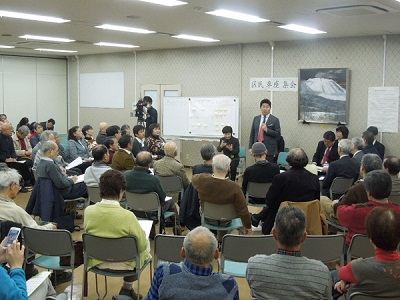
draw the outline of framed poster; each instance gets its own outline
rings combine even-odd
[[[336,123],[346,124],[347,120],[349,99],[349,69],[345,68],[318,68],[314,69],[299,69],[299,88],[298,117],[299,121],[319,123]]]

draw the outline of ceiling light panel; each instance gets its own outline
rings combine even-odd
[[[0,10],[0,17],[7,17],[21,19],[38,21],[56,23],[63,23],[70,22],[70,20],[63,19],[55,17],[45,16],[30,14],[15,12],[6,11]]]
[[[57,42],[65,42],[65,43],[69,42],[73,42],[76,40],[67,39],[67,38],[49,37],[45,36],[27,35],[22,35],[24,36],[19,36],[19,38],[29,39],[36,40],[50,41]]]
[[[150,3],[155,4],[166,6],[176,6],[183,5],[187,4],[187,2],[174,0],[139,0],[142,2],[146,2]]]
[[[213,39],[211,38],[196,36],[184,34],[179,34],[181,35],[176,35],[171,37],[182,39],[192,40],[196,41],[209,42],[219,42],[220,40]]]
[[[137,48],[140,46],[125,44],[110,43],[106,42],[100,42],[98,43],[94,43],[94,45],[101,46],[115,47],[128,48]]]
[[[41,48],[37,48],[33,50],[39,51],[52,52],[67,53],[75,53],[79,51],[71,50],[67,50],[51,49]]]
[[[288,25],[279,26],[277,27],[281,28],[294,31],[310,34],[323,34],[328,32],[318,30],[314,28],[304,26],[293,24],[286,24]]]
[[[261,18],[257,16],[241,13],[223,9],[219,9],[221,10],[210,11],[205,13],[208,14],[237,20],[255,23],[264,22],[269,22],[269,20],[267,19]]]
[[[128,32],[144,34],[156,33],[155,31],[151,31],[143,29],[131,27],[121,26],[108,24],[104,24],[99,26],[94,26],[97,28],[109,30],[113,30],[118,31]]]
[[[15,48],[14,46],[0,45],[0,48],[10,49]]]

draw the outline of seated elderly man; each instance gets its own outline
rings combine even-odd
[[[371,243],[375,249],[375,256],[370,258],[353,260],[339,270],[339,277],[340,281],[335,284],[335,288],[341,293],[347,292],[347,296],[357,291],[372,298],[375,297],[380,298],[400,299],[399,279],[400,277],[400,255],[397,249],[400,242],[400,213],[396,210],[383,207],[376,207],[366,216],[366,231]]]
[[[239,185],[227,178],[226,175],[230,165],[230,158],[222,154],[218,154],[213,157],[213,168],[214,174],[209,174],[205,173],[194,175],[192,181],[193,186],[198,192],[201,207],[205,201],[216,204],[233,204],[238,216],[240,217],[245,228],[245,234],[251,234],[251,220],[246,201]],[[221,242],[222,238],[226,231],[218,232],[218,241]]]
[[[31,169],[32,165],[32,161],[28,159],[22,159],[21,155],[26,154],[31,154],[31,152],[23,150],[19,151],[20,156],[17,155],[12,136],[13,126],[9,123],[4,123],[2,126],[2,130],[0,134],[0,162],[5,162],[9,167],[17,170],[22,176],[24,182],[22,187],[21,192],[28,192],[27,186],[29,186],[34,183],[34,179],[33,174]],[[25,162],[17,162],[17,160],[22,160]],[[30,145],[28,138],[28,143],[30,147]]]
[[[38,178],[46,178],[51,180],[55,186],[60,192],[64,199],[73,199],[85,196],[87,195],[87,188],[85,182],[77,182],[78,179],[77,176],[67,177],[61,170],[53,160],[58,156],[58,148],[57,144],[53,141],[47,141],[42,144],[41,149],[43,156],[40,161],[37,167],[36,174]]]
[[[349,245],[354,234],[366,234],[365,221],[367,215],[376,207],[381,207],[392,208],[400,213],[400,206],[389,201],[388,198],[391,192],[392,182],[389,174],[382,170],[374,170],[365,175],[364,182],[364,186],[367,193],[368,202],[350,205],[342,205],[338,207],[337,214],[340,224],[348,228],[348,232],[346,238],[346,244]]]
[[[164,176],[171,176],[175,175],[181,177],[184,189],[186,189],[190,182],[186,174],[184,167],[180,162],[175,159],[178,153],[178,149],[177,145],[173,142],[167,142],[164,148],[165,156],[159,160],[154,162],[154,171],[155,175]]]
[[[249,182],[262,183],[271,183],[275,175],[280,174],[280,170],[277,164],[268,162],[267,157],[267,151],[265,144],[257,141],[252,147],[251,152],[255,160],[255,164],[246,168],[243,174],[243,178],[242,187],[243,193],[246,194],[247,189]],[[260,204],[265,203],[265,197],[263,198],[250,198],[249,201],[251,203],[256,203]]]
[[[329,191],[334,179],[338,177],[353,179],[355,182],[358,178],[359,174],[360,164],[356,161],[350,158],[349,154],[351,153],[354,147],[350,139],[343,139],[339,141],[337,150],[340,158],[330,164],[325,177],[322,184],[322,195],[329,196]]]
[[[19,127],[15,134],[12,137],[15,150],[18,157],[30,158],[32,153],[32,147],[30,143],[28,135],[29,135],[30,131],[28,127],[29,126],[24,125],[20,127]]]
[[[217,247],[217,242],[214,236],[207,228],[199,226],[194,229],[187,234],[184,240],[181,255],[185,261],[179,264],[166,262],[161,264],[157,269],[154,276],[152,284],[146,298],[147,300],[170,299],[190,299],[194,300],[213,299],[239,299],[238,285],[232,276],[213,272],[212,261],[218,258],[219,254]]]
[[[391,193],[399,193],[400,191],[400,179],[398,175],[399,175],[400,169],[400,160],[398,157],[394,156],[389,156],[384,159],[383,164],[383,169],[390,174],[390,176],[392,180],[392,188]]]
[[[107,138],[107,136],[106,131],[109,126],[106,122],[101,122],[99,125],[99,132],[96,138],[96,142],[99,144],[104,144],[104,143]]]
[[[94,187],[99,187],[100,177],[106,171],[112,169],[107,163],[109,159],[109,152],[105,145],[96,145],[92,150],[92,155],[94,159],[92,165],[85,170],[84,181],[87,186]]]
[[[364,140],[360,137],[353,137],[352,140],[351,140],[354,146],[353,151],[352,150],[353,157],[352,158],[361,164],[362,157],[364,156],[364,152],[362,151],[364,146]]]
[[[253,299],[331,299],[332,291],[332,284],[330,272],[326,266],[321,262],[313,259],[309,259],[301,255],[301,246],[305,241],[307,236],[306,229],[306,217],[301,209],[293,207],[285,207],[277,212],[274,228],[272,230],[272,234],[277,243],[278,248],[276,254],[268,255],[262,255],[260,254],[250,258],[247,266],[246,277],[250,287]]]
[[[132,152],[133,143],[133,139],[132,136],[128,135],[124,135],[119,139],[119,143],[120,149],[114,154],[112,162],[112,168],[119,171],[124,172],[122,171],[132,170],[135,165],[135,159]]]
[[[275,218],[276,214],[281,203],[285,201],[302,202],[310,201],[320,199],[320,186],[318,176],[309,172],[305,168],[308,162],[308,157],[302,148],[293,148],[289,152],[286,160],[292,168],[286,172],[277,175],[273,178],[271,186],[266,196],[266,203],[267,207],[262,210],[259,214],[252,214],[252,223],[256,228],[261,220],[263,223],[262,230],[264,234],[270,234]]]
[[[206,143],[201,146],[200,151],[201,156],[203,160],[203,163],[194,165],[192,171],[192,175],[203,173],[208,173],[212,174],[213,173],[212,168],[212,160],[217,151],[215,146],[211,143]]]

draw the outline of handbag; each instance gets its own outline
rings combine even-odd
[[[73,241],[74,246],[75,258],[74,266],[77,267],[83,264],[84,263],[83,250],[83,242],[81,241]],[[60,258],[60,266],[70,266],[71,262],[71,257],[69,256],[63,256],[61,257]]]

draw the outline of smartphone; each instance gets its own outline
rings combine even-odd
[[[5,249],[13,243],[18,237],[20,233],[21,229],[17,227],[11,227],[8,233],[7,238],[6,244],[2,247]]]

